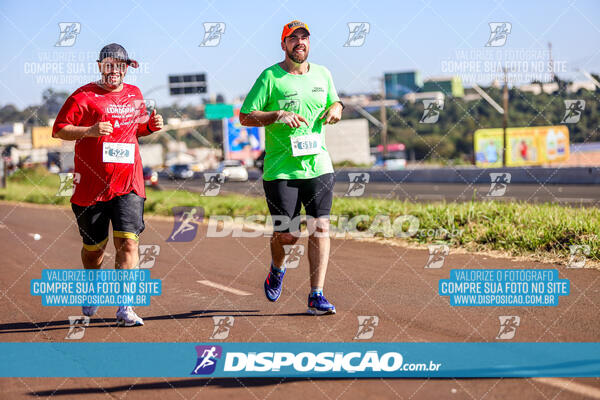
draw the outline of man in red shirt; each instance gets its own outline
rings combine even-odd
[[[97,269],[101,267],[109,233],[109,223],[112,222],[114,243],[116,251],[115,269],[132,269],[137,267],[139,234],[144,230],[143,212],[145,193],[141,160],[139,151],[138,136],[146,136],[163,128],[163,119],[155,111],[148,117],[141,92],[136,86],[123,83],[128,67],[138,68],[137,61],[130,59],[125,49],[120,44],[112,43],[102,48],[98,61],[102,80],[80,87],[68,98],[58,114],[53,129],[53,137],[75,141],[75,173],[80,173],[80,179],[71,198],[72,208],[75,214],[83,244],[81,255],[83,266],[87,269]],[[122,305],[117,312],[117,324],[127,326],[143,325],[143,320],[135,314],[132,306]],[[83,314],[90,317],[97,311],[98,305],[83,305]]]

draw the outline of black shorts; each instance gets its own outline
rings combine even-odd
[[[110,200],[105,202],[98,202],[90,206],[80,206],[72,203],[72,209],[75,214],[80,234],[83,240],[83,247],[87,250],[92,251],[101,249],[105,244],[108,239],[109,231],[109,223],[112,222],[113,232],[113,237],[127,238],[139,240],[139,235],[145,228],[143,217],[144,203],[145,199],[132,191],[125,195],[117,196]]]
[[[279,232],[290,232],[290,224],[284,221],[292,221],[292,231],[298,231],[298,224],[294,222],[300,214],[301,206],[304,205],[306,215],[315,218],[329,216],[331,210],[333,197],[333,189],[335,181],[334,173],[328,173],[315,178],[286,180],[280,179],[269,181],[263,181],[263,185],[266,197],[267,204],[274,221],[274,231]]]

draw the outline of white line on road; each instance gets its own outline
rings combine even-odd
[[[211,287],[218,289],[238,295],[243,296],[253,295],[252,294],[252,293],[232,288],[207,280],[200,280],[202,281],[197,281],[198,283]]]
[[[563,390],[578,394],[592,398],[596,399],[600,399],[600,389],[590,386],[575,382],[572,382],[565,379],[557,378],[550,378],[541,377],[537,378],[531,378],[535,381],[543,383],[552,386],[557,387]]]
[[[595,199],[591,198],[579,198],[561,197],[557,197],[554,202],[563,203],[561,202],[572,203],[580,203],[578,202],[585,203],[592,203],[596,201]]]

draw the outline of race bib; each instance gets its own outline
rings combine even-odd
[[[117,163],[134,164],[135,143],[121,143],[103,142],[103,162],[108,163]]]
[[[294,157],[321,153],[321,134],[308,134],[306,135],[294,136],[290,137],[292,149],[292,152]]]

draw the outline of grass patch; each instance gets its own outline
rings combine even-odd
[[[391,223],[399,216],[408,215],[416,217],[419,223],[417,234],[405,239],[423,244],[434,243],[444,243],[473,250],[491,250],[506,251],[513,255],[541,254],[569,259],[569,245],[586,245],[590,247],[589,258],[600,262],[600,208],[573,207],[547,203],[542,204],[494,202],[436,203],[416,203],[405,201],[365,198],[342,198],[334,199],[332,215],[344,215],[350,219],[359,215],[369,215],[370,221],[357,224],[360,231],[370,227],[378,214],[388,216]],[[214,197],[205,197],[193,192],[171,190],[159,191],[148,190],[145,209],[148,214],[169,216],[173,206],[203,206],[206,215],[225,215],[234,216],[267,215],[268,211],[265,200],[261,197],[251,197],[240,195],[221,195]],[[69,205],[69,198],[56,196],[59,186],[59,177],[42,170],[20,170],[8,179],[7,189],[0,189],[0,199],[12,201],[46,204]],[[386,219],[380,220],[378,236],[386,236]]]

